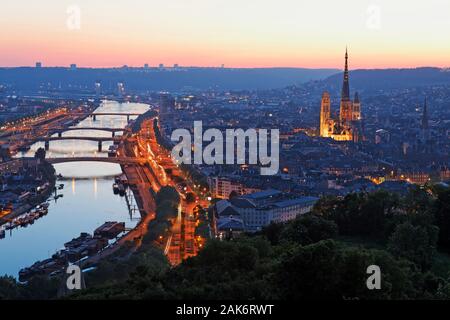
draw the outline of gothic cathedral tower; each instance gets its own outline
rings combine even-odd
[[[341,100],[340,107],[340,119],[341,123],[345,124],[349,124],[353,119],[353,106],[352,102],[350,98],[349,72],[348,67],[348,53],[346,49],[345,59],[345,63],[344,80],[342,90]]]
[[[353,103],[353,121],[357,121],[361,120],[361,104],[359,98],[358,92],[356,92],[355,95]]]
[[[320,119],[320,136],[323,137],[329,137],[330,132],[329,131],[329,123],[331,116],[331,105],[330,96],[328,92],[324,92],[322,96],[321,108]]]
[[[344,77],[340,107],[340,112],[339,119],[336,119],[331,116],[331,102],[329,92],[324,92],[322,96],[320,116],[320,136],[326,138],[331,138],[337,141],[350,141],[359,142],[363,137],[361,118],[362,119],[361,105],[358,93],[356,93],[353,101],[350,99],[350,93],[348,59],[348,52],[346,49],[345,60],[345,66]]]

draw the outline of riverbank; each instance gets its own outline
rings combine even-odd
[[[56,186],[63,182],[65,187],[57,192],[61,197],[55,202],[51,193],[53,185],[45,192],[45,199],[51,198],[48,215],[28,227],[14,229],[6,232],[6,237],[0,241],[0,254],[4,259],[0,265],[0,274],[6,274],[16,277],[20,269],[28,267],[37,261],[41,261],[50,258],[52,254],[61,250],[66,242],[73,238],[79,237],[81,232],[91,232],[106,222],[111,221],[126,222],[126,232],[135,229],[141,218],[137,210],[135,212],[136,202],[130,191],[128,195],[133,212],[128,211],[128,206],[124,198],[114,195],[112,188],[116,176],[124,174],[119,165],[93,161],[91,162],[67,162],[53,165],[57,173],[71,180],[56,180]],[[87,118],[79,123],[76,127],[81,128],[101,127],[122,129],[126,127],[126,117],[115,114],[130,112],[135,113],[145,113],[148,109],[148,105],[138,104],[123,104],[107,101],[94,111],[101,113],[111,113],[115,115],[102,116],[95,121],[91,118]],[[65,158],[77,155],[91,157],[100,157],[97,151],[97,143],[89,141],[54,141],[46,155],[52,158]],[[21,158],[33,159],[38,149],[43,147],[43,142],[32,145],[30,150],[20,154]],[[111,136],[97,131],[83,131],[75,135],[89,137],[96,137]],[[131,239],[135,233],[132,232],[126,239]],[[106,251],[100,258],[109,253]],[[19,171],[16,176],[20,175]]]
[[[38,169],[44,178],[43,184],[47,187],[26,200],[28,201],[22,204],[16,208],[13,209],[11,213],[1,218],[0,219],[0,226],[1,226],[22,215],[28,212],[37,206],[48,200],[51,195],[54,191],[56,186],[56,179],[55,170],[53,166],[46,162],[44,162],[37,165]],[[29,190],[30,193],[33,190]]]

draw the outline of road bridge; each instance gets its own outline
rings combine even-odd
[[[129,123],[131,116],[139,116],[143,113],[137,113],[133,112],[127,113],[109,112],[95,112],[88,115],[93,118],[94,121],[96,121],[98,116],[126,116]]]
[[[46,161],[51,164],[57,164],[75,162],[100,162],[117,164],[124,165],[142,164],[146,162],[143,160],[134,158],[120,157],[62,157],[60,158],[47,158]]]
[[[76,131],[99,131],[110,132],[112,133],[112,137],[115,137],[116,133],[119,132],[123,132],[127,131],[127,129],[121,128],[98,127],[79,127],[81,128],[75,127],[72,127],[68,128],[54,128],[53,132],[58,134],[58,137],[62,137],[63,132]]]
[[[79,136],[63,137],[58,136],[56,137],[40,137],[33,140],[36,141],[44,141],[45,143],[45,150],[49,150],[50,145],[50,141],[57,141],[74,140],[87,141],[91,141],[98,142],[98,151],[101,152],[102,148],[103,142],[112,141],[120,141],[122,137],[97,137]]]

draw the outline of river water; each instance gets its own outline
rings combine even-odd
[[[64,185],[64,189],[56,191],[63,196],[56,200],[50,199],[49,213],[28,227],[6,231],[6,238],[0,240],[0,275],[9,275],[17,277],[20,269],[30,266],[37,261],[49,258],[57,251],[63,248],[63,244],[85,232],[92,233],[98,227],[108,221],[126,222],[126,228],[133,228],[138,222],[140,217],[138,210],[130,213],[125,198],[114,194],[112,187],[114,177],[122,173],[120,165],[97,162],[74,162],[55,165],[56,172],[64,177],[56,183]],[[65,140],[65,141],[51,141],[47,157],[67,157],[82,156],[107,157],[108,146],[113,142],[103,143],[103,152],[98,152],[98,143],[93,141]],[[149,105],[129,103],[122,104],[105,100],[95,112],[134,113],[145,113],[148,109]],[[91,117],[79,123],[76,127],[96,127],[125,128],[128,119],[124,116],[99,116],[95,122]],[[111,137],[111,132],[82,130],[65,132],[63,136]],[[44,143],[37,143],[32,146],[30,151],[19,156],[33,156],[38,147],[43,147]],[[134,198],[130,195],[131,207],[135,205]]]

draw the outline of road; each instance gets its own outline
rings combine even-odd
[[[187,258],[197,255],[199,250],[195,237],[195,231],[197,222],[193,215],[194,208],[199,205],[206,207],[210,204],[200,197],[204,195],[194,187],[192,182],[185,176],[183,172],[173,161],[170,153],[157,143],[153,125],[154,119],[149,119],[143,122],[140,133],[137,136],[137,148],[134,152],[136,156],[144,158],[148,160],[148,172],[150,180],[154,179],[154,183],[160,186],[170,186],[176,189],[180,196],[181,202],[178,211],[178,217],[172,221],[172,226],[171,231],[165,242],[165,253],[172,265],[177,265]],[[189,203],[185,197],[190,193],[194,194],[196,201]],[[178,177],[177,182],[172,179]],[[155,191],[160,189],[155,187]],[[171,172],[170,176],[166,173]]]

